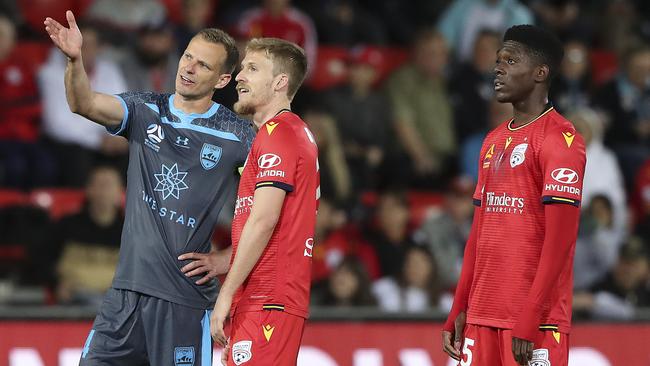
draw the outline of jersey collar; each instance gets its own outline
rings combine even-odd
[[[544,111],[537,117],[530,121],[520,126],[516,127],[512,127],[512,124],[515,118],[511,118],[507,125],[509,131],[516,131],[521,129],[535,122],[554,109],[554,107],[549,101],[546,106]]]

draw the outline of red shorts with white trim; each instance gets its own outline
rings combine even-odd
[[[461,350],[461,359],[460,366],[519,366],[515,360],[512,351],[512,330],[467,324],[464,333],[463,344]],[[533,357],[528,366],[568,366],[569,338],[567,334],[552,330],[540,330],[537,335],[533,353]]]
[[[242,312],[235,314],[232,320],[232,325],[229,343],[230,349],[228,356],[228,366],[295,366],[303,334],[305,322],[304,318],[281,311],[269,310]]]

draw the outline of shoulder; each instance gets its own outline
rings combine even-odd
[[[558,148],[562,151],[569,149],[580,152],[584,155],[585,153],[585,145],[583,137],[578,133],[572,123],[556,111],[554,110],[549,113],[544,124],[544,145],[553,149]]]
[[[298,128],[307,127],[305,123],[296,115],[292,113],[281,113],[281,114],[271,119],[261,126],[260,130],[258,135],[263,139],[267,139],[275,137],[277,139],[281,139],[284,141],[296,139],[297,135],[296,131]]]
[[[151,103],[159,105],[167,100],[166,95],[150,92],[129,91],[122,93],[116,95],[126,102],[134,104],[140,104]]]
[[[234,134],[242,141],[252,141],[255,136],[255,132],[252,121],[241,117],[224,105],[219,105],[219,108],[213,117],[216,125],[220,126],[220,128],[225,130]]]

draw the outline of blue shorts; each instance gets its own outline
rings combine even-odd
[[[80,366],[100,365],[117,365],[194,366],[212,366],[212,351],[213,345],[210,333],[210,310],[201,310],[188,307],[136,292],[111,288],[106,295],[84,346],[80,361]]]

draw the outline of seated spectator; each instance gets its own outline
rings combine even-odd
[[[501,34],[488,30],[483,30],[477,36],[474,46],[471,61],[459,65],[453,73],[450,79],[450,92],[454,110],[455,131],[461,144],[467,137],[476,133],[485,131],[489,125],[489,105],[494,95],[494,67],[496,60],[496,53],[501,44]]]
[[[88,17],[115,30],[125,34],[136,30],[148,23],[153,19],[162,19],[166,17],[166,8],[159,0],[140,0],[136,1],[130,0],[93,0],[87,14]]]
[[[291,0],[263,0],[263,6],[253,8],[242,14],[237,26],[237,30],[240,36],[245,38],[268,37],[280,38],[294,43],[302,47],[305,51],[308,62],[308,69],[311,70],[316,61],[318,40],[315,27],[312,20],[309,16],[298,9],[291,6]]]
[[[484,29],[489,29],[502,34],[509,27],[520,24],[533,24],[533,15],[529,9],[518,0],[458,0],[452,2],[440,18],[437,25],[448,43],[454,47],[454,53],[460,61],[466,61],[470,59],[475,40],[480,31]]]
[[[610,123],[605,132],[605,144],[613,149],[618,156],[627,186],[631,186],[631,182],[635,173],[650,154],[650,86],[650,48],[647,44],[629,49],[623,59],[622,68],[617,77],[600,88],[596,93],[593,100],[595,106],[607,113]]]
[[[386,30],[380,20],[361,6],[356,0],[317,0],[311,2],[311,6],[308,6],[309,12],[315,21],[318,32],[320,43],[349,47],[359,44],[385,44],[387,40]]]
[[[604,279],[592,287],[589,292],[575,294],[573,306],[575,311],[581,311],[596,319],[606,319],[629,320],[635,318],[636,308],[650,306],[650,292],[647,287],[649,272],[649,261],[648,252],[641,240],[633,238],[621,247],[617,264],[605,277]]]
[[[474,210],[472,197],[475,185],[469,177],[457,177],[453,181],[445,196],[444,207],[431,213],[416,232],[414,236],[415,240],[430,251],[435,261],[435,266],[438,270],[437,278],[439,282],[438,286],[443,289],[454,288],[459,278],[465,244],[469,236]]]
[[[20,54],[15,46],[17,42],[15,24],[7,17],[0,14],[0,186],[28,189],[35,186],[51,185],[55,170],[54,161],[49,153],[39,144],[41,104],[35,77],[36,67],[32,60]]]
[[[121,66],[127,82],[128,91],[137,91],[148,90],[160,93],[171,92],[175,91],[175,81],[178,65],[178,57],[175,52],[174,36],[171,24],[163,19],[154,19],[142,25],[137,32],[137,39],[135,47],[128,52]]]
[[[55,227],[52,246],[60,249],[60,256],[56,265],[58,277],[57,297],[59,302],[80,304],[99,305],[103,298],[105,291],[110,287],[117,263],[123,220],[121,205],[123,193],[122,179],[116,169],[108,167],[98,167],[91,173],[86,190],[87,200],[83,212],[63,218]]]
[[[582,28],[579,23],[581,10],[579,0],[533,0],[528,3],[543,27],[552,31],[562,37],[575,32],[580,32]]]
[[[343,147],[336,123],[330,114],[318,108],[312,108],[303,114],[305,121],[309,126],[314,135],[318,147],[320,170],[320,181],[321,195],[338,203],[345,203],[350,196],[352,187],[349,169],[344,154]]]
[[[181,16],[182,22],[176,27],[175,32],[177,50],[178,54],[182,54],[185,50],[190,41],[200,30],[209,26],[212,22],[217,0],[183,0]]]
[[[325,96],[325,104],[336,120],[342,141],[346,159],[349,165],[356,192],[377,188],[379,169],[387,153],[388,139],[391,133],[391,113],[390,104],[385,94],[381,91],[373,89],[378,77],[378,70],[383,60],[383,56],[377,49],[367,46],[361,46],[351,50],[349,72],[349,79],[346,85],[331,91]]]
[[[556,108],[562,113],[568,113],[578,109],[585,108],[590,104],[591,82],[591,77],[589,59],[589,51],[586,44],[578,40],[569,41],[565,46],[565,55],[559,73],[552,83],[549,98]]]
[[[312,261],[312,283],[318,284],[327,279],[330,275],[346,257],[353,257],[358,259],[363,265],[371,280],[379,279],[379,263],[374,248],[363,239],[357,226],[353,223],[346,222],[347,218],[345,212],[333,205],[330,200],[322,197],[319,201],[319,205],[314,238],[315,243]]]
[[[414,41],[411,61],[391,75],[386,85],[393,109],[393,122],[399,144],[404,151],[399,161],[393,162],[390,174],[398,176],[401,181],[407,180],[411,186],[430,189],[444,182],[444,178],[450,168],[451,159],[457,147],[454,131],[453,113],[448,95],[447,82],[444,71],[448,64],[448,51],[446,43],[442,35],[433,30],[423,30]]]
[[[613,207],[609,197],[602,195],[595,195],[590,197],[589,201],[583,200],[585,209],[581,216],[579,233],[577,239],[574,260],[574,289],[581,289],[589,288],[602,278],[613,267],[616,262],[619,249],[625,239],[623,230],[615,225]]]
[[[102,159],[125,159],[128,148],[127,142],[124,138],[112,136],[106,132],[105,128],[71,112],[67,103],[64,85],[64,75],[67,62],[65,57],[57,48],[53,48],[46,63],[39,72],[38,77],[39,86],[43,100],[43,130],[48,139],[48,144],[58,161],[57,167],[58,175],[57,183],[61,185],[80,187],[84,185],[92,168]],[[89,76],[91,87],[100,92],[110,94],[118,94],[126,91],[126,83],[118,65],[102,54],[102,45],[97,28],[87,23],[81,23],[80,26],[83,36],[82,54],[84,67]],[[126,161],[122,165],[126,168]]]
[[[401,272],[398,278],[384,277],[373,284],[372,290],[382,310],[390,312],[421,312],[441,308],[449,311],[454,298],[449,294],[442,296],[440,290],[440,284],[438,280],[438,269],[431,253],[426,247],[418,246],[412,246],[407,250]]]
[[[386,190],[379,195],[377,205],[373,216],[364,233],[364,237],[367,242],[374,247],[379,260],[381,276],[389,276],[398,277],[402,266],[407,248],[414,244],[411,238],[409,205],[405,193],[397,190]]]
[[[372,306],[376,306],[376,300],[373,296],[371,290],[371,283],[364,267],[356,258],[348,257],[341,262],[330,276],[325,288],[321,290],[317,289],[313,292],[314,299],[313,303],[319,305],[337,307],[349,307]]]

